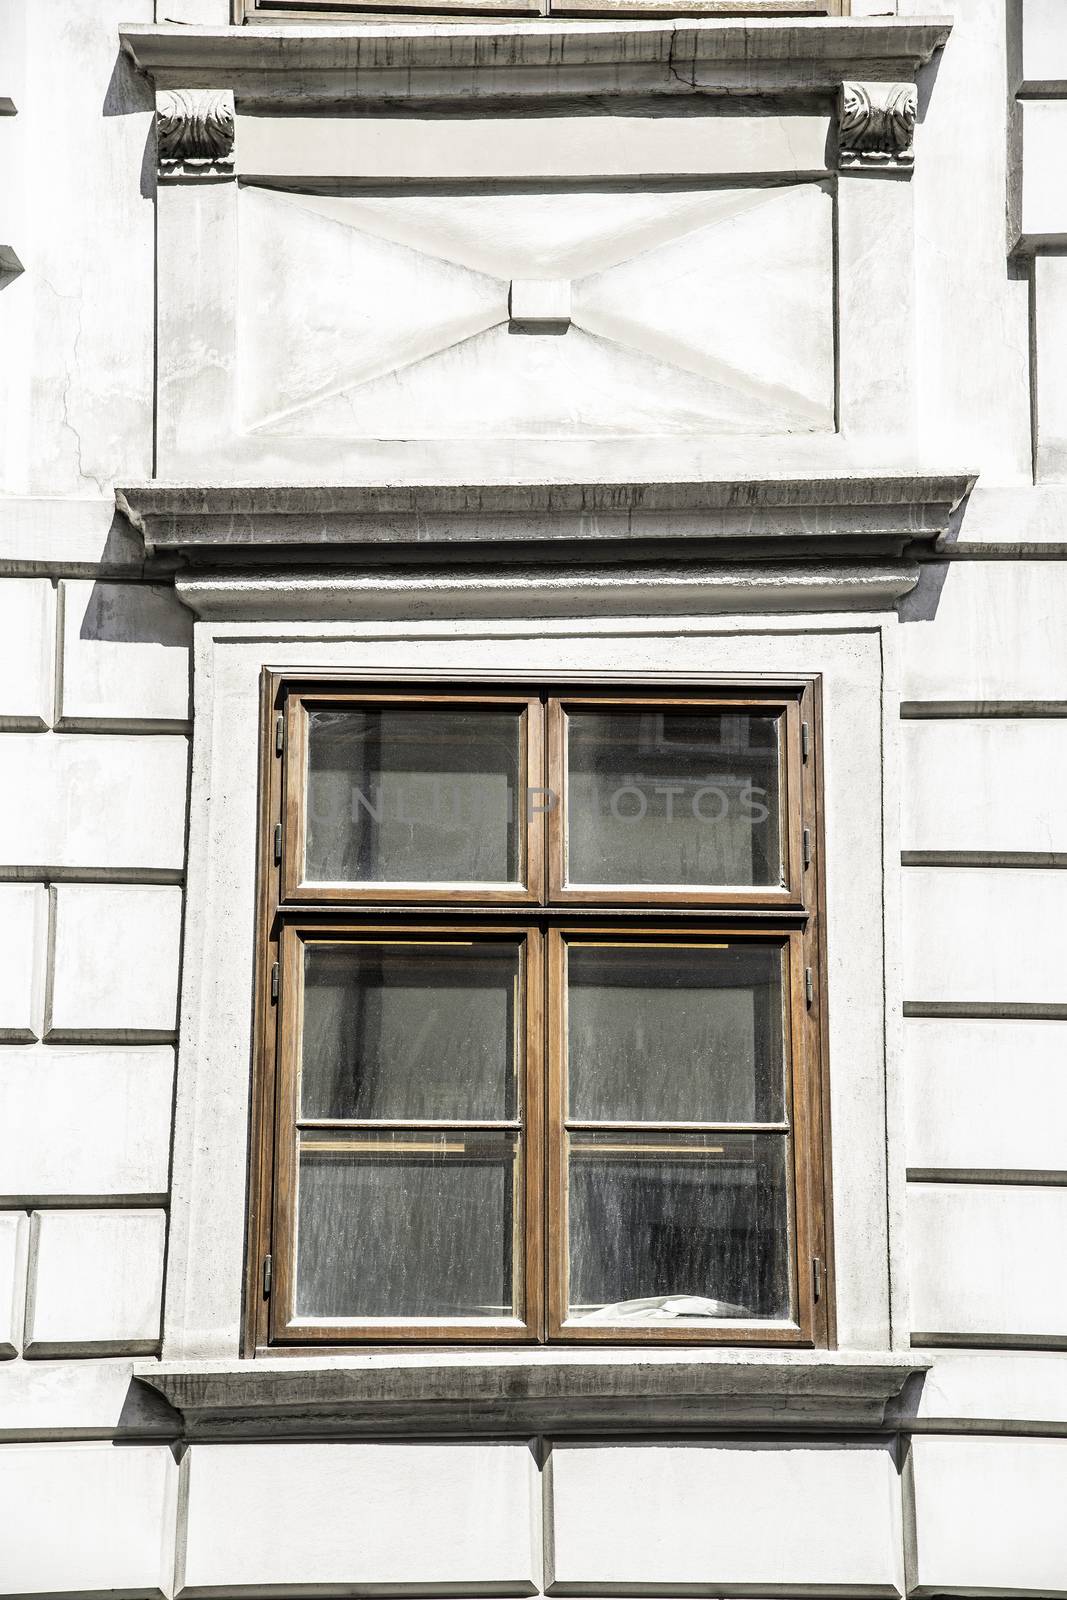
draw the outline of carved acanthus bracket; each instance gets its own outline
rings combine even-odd
[[[228,178],[234,175],[234,95],[229,91],[194,89],[158,91],[156,101],[156,123],[159,175],[161,179],[188,178]]]
[[[839,165],[888,169],[912,167],[914,161],[913,138],[917,112],[917,89],[913,82],[879,83],[846,82],[841,85],[838,130]]]

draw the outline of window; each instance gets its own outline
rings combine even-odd
[[[507,17],[536,20],[540,16],[586,18],[702,16],[793,16],[848,15],[851,0],[358,0],[242,0],[235,0],[234,22],[323,21],[371,21],[380,16],[395,14],[494,18]]]
[[[265,698],[261,974],[249,1287],[250,1336],[257,1345],[414,1341],[827,1343],[824,1125],[816,684],[664,687],[369,685],[270,679]]]

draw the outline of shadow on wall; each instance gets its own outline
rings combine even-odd
[[[79,638],[87,640],[166,646],[188,649],[192,638],[193,619],[191,613],[183,607],[169,587],[102,579],[94,583],[79,628]]]
[[[951,562],[926,559],[920,563],[918,582],[915,587],[898,601],[896,609],[901,622],[930,621],[935,619]],[[938,542],[938,549],[957,544],[970,499],[969,494],[952,513],[945,532]]]
[[[133,113],[154,112],[155,100],[153,88],[143,76],[137,72],[127,57],[119,51],[115,61],[102,105],[102,114],[106,117],[120,116]],[[139,189],[142,198],[154,199],[156,188],[156,143],[154,117],[150,123],[141,165]]]
[[[112,1442],[116,1446],[138,1442],[146,1438],[177,1439],[181,1432],[181,1419],[165,1399],[131,1376],[118,1420],[116,1435]]]
[[[179,600],[166,575],[153,582],[153,575],[127,569],[65,586],[63,635],[65,667],[69,659],[73,672],[81,671],[84,692],[64,702],[63,727],[114,727],[118,731],[135,723],[158,730],[177,731],[185,726],[191,714],[193,616]]]
[[[949,568],[950,562],[926,562],[921,565],[919,579],[915,587],[897,602],[897,613],[901,622],[931,621],[935,619]]]

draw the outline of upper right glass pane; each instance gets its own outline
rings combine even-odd
[[[781,790],[782,713],[698,707],[612,708],[567,710],[566,882],[570,885],[619,885],[777,888],[784,883]]]

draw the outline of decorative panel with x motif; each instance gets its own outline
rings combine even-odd
[[[818,182],[766,187],[455,192],[311,196],[247,187],[240,196],[238,357],[241,425],[247,432],[326,439],[581,438],[699,434],[795,434],[834,428],[832,198]]]

